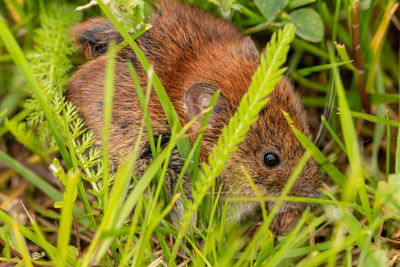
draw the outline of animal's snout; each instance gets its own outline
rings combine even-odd
[[[321,176],[318,170],[316,163],[313,161],[309,161],[306,166],[297,178],[289,194],[291,196],[305,197],[318,198],[319,196],[319,192]]]

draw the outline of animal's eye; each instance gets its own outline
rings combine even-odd
[[[280,158],[277,154],[273,152],[267,151],[268,152],[264,152],[262,158],[263,165],[268,168],[273,168],[279,165],[280,163]]]

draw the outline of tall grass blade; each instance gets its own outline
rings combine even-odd
[[[0,162],[1,162],[13,169],[22,176],[28,180],[40,190],[48,196],[53,200],[55,201],[59,201],[63,199],[63,195],[57,190],[56,189],[30,170],[20,163],[2,151],[0,151]]]
[[[347,154],[347,150],[346,148],[340,139],[334,131],[332,127],[331,127],[329,123],[324,116],[321,116],[321,120],[325,126],[328,131],[339,146],[345,154]]]
[[[56,265],[61,267],[65,266],[68,253],[69,249],[69,244],[71,233],[71,229],[73,218],[73,208],[77,195],[77,186],[79,178],[79,173],[72,173],[69,175],[67,175],[67,182],[64,195],[62,211],[61,212],[60,223],[58,232],[57,247],[59,257],[57,258]]]
[[[36,81],[32,71],[23,53],[11,32],[5,23],[3,18],[0,17],[0,36],[12,57],[15,63],[18,67],[24,76],[28,84],[31,89],[35,94],[41,107],[50,126],[51,130],[61,154],[67,165],[71,167],[72,165],[71,159],[58,131],[56,125],[55,120],[52,115],[49,108],[46,103],[43,96],[42,92],[39,87]]]
[[[335,183],[339,185],[343,185],[345,181],[345,177],[330,161],[315,145],[307,136],[295,127],[292,120],[286,112],[283,112],[285,118],[292,130],[295,135],[304,148],[311,151],[313,159],[319,164],[322,171],[326,172]]]
[[[397,142],[396,149],[395,166],[395,173],[399,173],[400,171],[400,128],[399,126],[397,133]],[[398,91],[398,95],[399,97],[398,106],[400,110],[400,66],[399,68],[399,74],[398,79],[399,77],[398,86],[399,86]],[[400,47],[399,49],[399,64],[400,62]]]
[[[19,229],[19,225],[17,223],[13,223],[12,226],[15,236],[19,250],[23,257],[23,259],[25,263],[28,267],[33,267],[33,265],[28,255],[27,250],[25,245],[25,241]]]
[[[338,69],[336,67],[332,70],[337,87],[337,93],[340,112],[340,120],[346,147],[350,164],[350,171],[349,178],[346,182],[344,190],[344,200],[353,200],[357,193],[360,197],[361,202],[365,210],[368,220],[371,221],[371,210],[367,194],[365,187],[365,183],[362,169],[360,152],[358,146],[358,140],[354,125],[342,82]],[[336,62],[332,51],[331,50],[330,58],[332,63]]]
[[[398,127],[400,127],[400,123],[399,121],[389,120],[385,119],[387,118],[383,118],[372,115],[354,111],[350,111],[351,116],[369,121],[371,122],[384,124],[387,125]],[[339,113],[340,115],[340,112]]]
[[[103,122],[102,136],[103,144],[103,190],[104,206],[106,206],[108,201],[109,185],[110,187],[109,174],[110,169],[109,166],[109,155],[108,151],[109,135],[112,113],[112,108],[114,88],[115,60],[116,62],[117,47],[113,42],[109,47],[107,54],[106,53],[107,59],[105,73],[104,89]]]
[[[391,145],[390,147],[391,141],[391,130],[389,122],[386,127],[386,131],[387,135],[386,140],[386,179],[387,181],[390,171],[390,159],[391,159],[390,155],[391,151],[390,152]],[[389,120],[389,112],[390,111],[386,110],[386,119]]]

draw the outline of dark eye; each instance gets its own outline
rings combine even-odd
[[[278,155],[276,153],[272,152],[266,152],[263,154],[262,161],[264,166],[268,168],[273,168],[279,165],[280,163],[280,159]]]

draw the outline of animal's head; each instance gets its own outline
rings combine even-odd
[[[258,120],[254,123],[243,141],[232,155],[227,167],[223,171],[220,176],[220,180],[223,186],[223,197],[253,197],[257,196],[243,172],[243,168],[247,170],[258,190],[262,196],[280,196],[281,192],[297,164],[302,157],[305,150],[295,136],[282,114],[282,110],[286,111],[294,121],[294,125],[308,136],[310,136],[306,115],[298,94],[294,90],[291,84],[284,77],[276,86],[270,96],[270,100],[260,113]],[[203,146],[206,150],[205,154],[209,153],[213,144],[215,144],[223,126],[227,124],[229,118],[235,110],[234,104],[221,94],[209,122],[208,128],[205,135]],[[318,189],[320,185],[320,175],[316,163],[310,159],[290,191],[289,196],[310,197],[318,197]],[[196,114],[202,109],[206,108],[213,93],[219,88],[210,83],[200,82],[187,89],[185,96],[185,103],[188,114]],[[297,202],[284,202],[273,224],[274,232],[282,233],[300,215],[307,205]],[[259,202],[234,202],[228,215],[235,220],[242,220],[254,214],[259,208]],[[267,202],[267,208],[272,209],[273,202]]]

